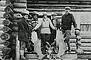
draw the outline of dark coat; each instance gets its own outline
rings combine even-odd
[[[66,14],[68,15],[64,14],[62,17],[62,30],[71,30],[71,29],[72,23],[73,25],[76,29],[77,25],[73,16],[71,13]]]
[[[29,41],[28,37],[30,36],[28,35],[32,33],[29,31],[29,27],[24,18],[23,17],[19,23],[18,21],[18,29],[19,27],[18,34],[19,40],[22,41],[28,42]]]

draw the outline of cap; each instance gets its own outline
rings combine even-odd
[[[71,10],[71,8],[69,7],[65,7],[65,10]]]

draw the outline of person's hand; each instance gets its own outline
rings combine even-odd
[[[35,31],[35,29],[32,29],[32,31]]]
[[[74,30],[78,29],[79,28],[75,27]]]
[[[55,29],[56,30],[57,30],[56,26]]]

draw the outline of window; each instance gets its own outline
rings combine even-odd
[[[91,24],[82,24],[80,25],[81,31],[91,31]]]

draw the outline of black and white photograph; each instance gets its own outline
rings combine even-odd
[[[0,0],[0,60],[91,60],[91,0]]]

